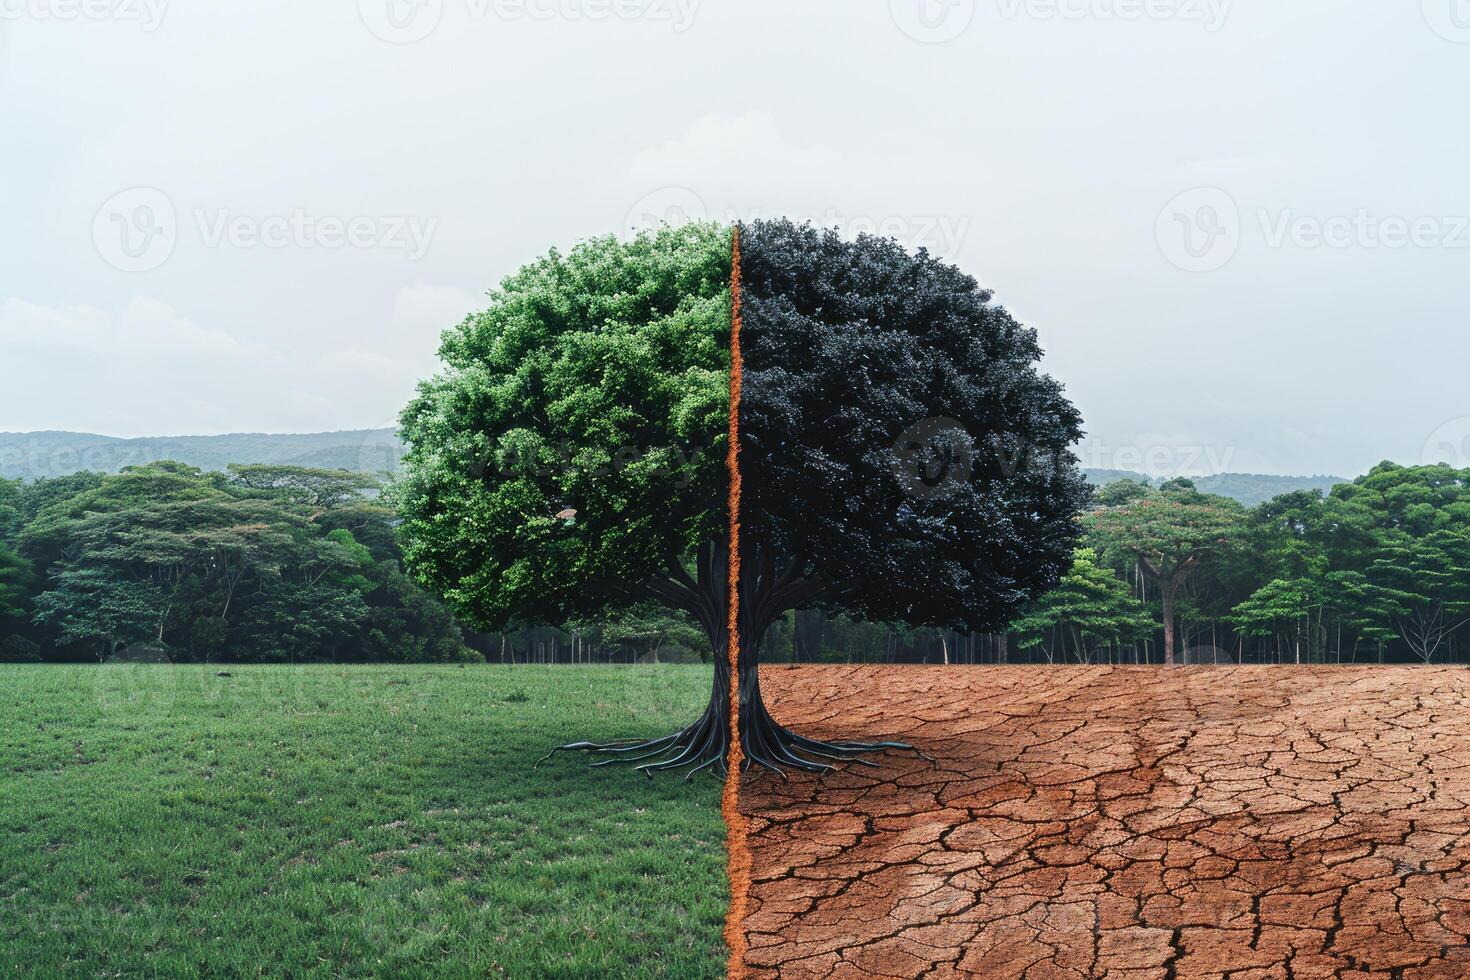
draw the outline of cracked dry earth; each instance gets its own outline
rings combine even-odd
[[[1470,978],[1470,673],[1461,668],[800,667],[763,668],[762,687],[778,720],[821,738],[903,738],[924,750],[933,762],[896,752],[875,757],[881,768],[852,767],[829,777],[747,777],[741,806],[751,819],[754,871],[748,919],[750,975],[762,977],[1291,978],[1338,977]]]

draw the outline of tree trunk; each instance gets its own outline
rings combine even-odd
[[[835,767],[817,759],[875,765],[855,755],[884,749],[911,749],[900,742],[821,741],[800,735],[775,722],[764,705],[759,682],[759,651],[767,628],[785,612],[808,604],[820,594],[821,585],[801,576],[798,563],[789,563],[783,571],[769,550],[748,544],[742,546],[739,623],[740,647],[737,662],[739,694],[739,728],[744,758],[743,771],[757,765],[784,776],[786,768],[825,773]],[[723,542],[715,541],[700,549],[693,577],[681,567],[671,567],[672,581],[651,584],[653,596],[695,615],[710,641],[714,665],[711,696],[702,715],[691,725],[658,739],[617,743],[576,742],[560,746],[555,750],[582,750],[609,756],[591,765],[644,761],[637,769],[646,773],[691,767],[686,779],[705,769],[724,775],[729,747],[729,693],[727,553]]]
[[[1175,595],[1175,588],[1171,583],[1161,588],[1161,595],[1164,643],[1163,654],[1163,663],[1167,666],[1175,666],[1175,617],[1174,613]]]

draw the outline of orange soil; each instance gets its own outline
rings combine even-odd
[[[722,794],[722,810],[726,825],[727,867],[731,896],[724,932],[729,951],[727,974],[732,978],[745,977],[746,938],[742,923],[746,917],[751,865],[751,855],[748,841],[749,825],[739,806],[739,794],[743,753],[739,728],[739,598],[740,557],[739,542],[741,480],[739,461],[739,412],[743,366],[740,338],[740,238],[738,224],[732,231],[731,313],[731,370],[727,464],[729,475],[729,497],[728,627],[727,646],[730,673],[729,694],[730,746],[727,759],[727,771]]]
[[[1110,668],[830,666],[766,669],[761,683],[779,720],[820,738],[904,738],[933,757],[932,763],[903,752],[880,756],[881,769],[850,766],[835,776],[748,780],[741,806],[750,823],[753,880],[745,926],[749,975],[766,977],[1289,978],[1343,977],[1470,978],[1470,673],[1461,668]]]

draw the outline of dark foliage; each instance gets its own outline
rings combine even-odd
[[[923,253],[912,255],[892,240],[864,236],[850,243],[831,232],[774,220],[743,227],[743,300],[746,359],[743,425],[748,540],[762,540],[823,585],[812,599],[826,609],[863,618],[967,630],[987,630],[1007,623],[1022,605],[1052,587],[1068,566],[1079,534],[1075,519],[1090,497],[1069,448],[1080,438],[1080,417],[1057,383],[1036,369],[1041,353],[1034,330],[1017,323],[972,277]]]

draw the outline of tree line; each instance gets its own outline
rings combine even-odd
[[[799,612],[788,636],[795,659],[916,660],[927,662],[1163,663],[1181,662],[1246,663],[1466,662],[1470,604],[1470,470],[1441,465],[1407,467],[1385,462],[1351,483],[1283,494],[1249,509],[1233,499],[1201,492],[1186,478],[1153,487],[1126,478],[1104,486],[1081,521],[1085,532],[1070,569],[1055,588],[1033,603],[1002,633],[980,636],[805,621]],[[820,638],[835,625],[836,646]]]
[[[400,567],[391,510],[375,497],[376,482],[359,474],[287,466],[236,466],[221,474],[165,461],[107,475],[89,472],[26,483],[0,481],[0,655],[10,661],[107,659],[122,652],[156,659],[276,662],[319,660],[457,661],[471,658],[460,629],[442,603],[410,580]]]
[[[533,625],[488,635],[464,630],[442,602],[403,572],[393,512],[377,480],[357,474],[292,466],[242,465],[217,473],[165,461],[108,475],[88,472],[30,482],[0,481],[0,660],[101,660],[128,650],[184,661],[473,661],[578,664],[709,659],[702,633],[684,615],[656,606],[638,607],[609,621]],[[1286,493],[1251,508],[1178,479],[1156,487],[1123,478],[1102,488],[1081,520],[1084,536],[1065,577],[1002,632],[971,634],[861,622],[808,609],[789,612],[766,635],[767,659],[800,662],[1055,663],[1269,662],[1274,663],[1463,662],[1470,660],[1470,470],[1384,463],[1349,484]]]
[[[1125,478],[1102,487],[1080,521],[1084,532],[1068,573],[1004,630],[981,634],[862,622],[812,609],[794,610],[772,625],[762,656],[776,662],[995,663],[1427,663],[1470,662],[1470,470],[1441,465],[1407,467],[1385,462],[1353,482],[1286,493],[1249,508],[1232,498],[1202,492],[1187,478],[1152,486]],[[537,662],[574,662],[570,634],[550,629],[535,648]],[[676,614],[651,610],[641,618],[650,638],[677,624]],[[675,643],[675,658],[689,647]]]
[[[402,568],[394,513],[380,481],[362,474],[289,465],[235,465],[220,473],[167,461],[126,468],[115,474],[83,472],[32,481],[0,480],[0,662],[130,659],[248,662],[596,662],[699,658],[698,636],[687,623],[638,609],[610,623],[524,628],[509,634],[486,635],[463,630],[442,600],[413,581]]]

